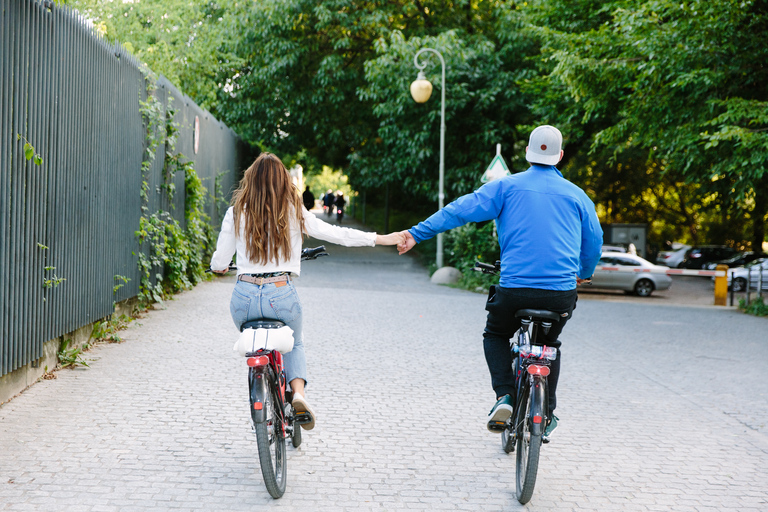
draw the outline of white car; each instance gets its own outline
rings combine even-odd
[[[638,256],[619,252],[603,252],[592,278],[592,286],[596,288],[602,288],[621,289],[628,293],[634,293],[642,297],[650,296],[656,290],[663,291],[670,287],[672,280],[666,273],[669,267],[654,264]],[[599,267],[612,267],[619,270],[603,270]]]
[[[672,244],[672,251],[663,251],[659,252],[656,259],[656,263],[662,265],[672,268],[677,268],[683,260],[688,249],[691,249],[692,246],[676,242]]]
[[[762,268],[762,290],[768,289],[768,258],[763,258],[754,261],[743,267],[736,268],[728,271],[728,285],[730,289],[733,282],[733,292],[741,292],[746,291],[747,283],[750,276],[750,268],[751,272],[750,288],[756,290],[759,285],[761,270]]]

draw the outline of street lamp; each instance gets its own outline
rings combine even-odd
[[[419,72],[416,80],[411,84],[410,89],[413,99],[418,103],[424,103],[430,98],[432,90],[432,84],[426,78],[423,71],[427,64],[419,62],[419,56],[425,52],[431,52],[439,57],[442,67],[441,109],[440,146],[439,175],[439,188],[438,201],[439,209],[443,209],[444,203],[444,156],[445,134],[445,62],[442,55],[437,51],[431,48],[423,48],[417,52],[414,58],[414,63]],[[440,232],[437,236],[437,249],[436,262],[437,268],[443,267],[443,236]]]

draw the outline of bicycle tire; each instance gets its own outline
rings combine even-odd
[[[536,479],[542,440],[540,435],[532,435],[530,428],[530,412],[534,398],[530,392],[530,385],[526,383],[522,388],[523,395],[516,419],[517,436],[516,477],[516,497],[521,504],[526,504],[532,497]]]
[[[516,443],[516,438],[512,435],[512,431],[513,427],[508,426],[501,432],[501,441],[504,452],[508,454],[514,452],[515,447]]]
[[[266,421],[255,423],[255,427],[259,457],[262,475],[269,494],[275,499],[281,498],[285,491],[287,472],[285,438],[283,434],[283,427],[280,414],[277,409],[278,400],[276,398],[276,383],[274,377],[270,375],[268,379],[269,396],[267,401],[264,405],[267,409]]]
[[[285,404],[285,417],[288,418],[294,418],[294,419],[291,423],[292,432],[291,437],[291,441],[294,448],[298,448],[302,441],[302,435],[300,425],[295,421],[295,412],[290,402]]]

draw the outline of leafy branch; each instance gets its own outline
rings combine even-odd
[[[40,166],[43,162],[41,155],[37,153],[35,149],[29,141],[24,137],[20,134],[17,133],[17,140],[23,140],[25,144],[23,148],[25,157],[27,161],[32,160],[34,161],[34,164]]]

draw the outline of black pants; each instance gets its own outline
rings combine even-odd
[[[571,318],[578,297],[577,290],[561,291],[526,288],[505,288],[497,286],[491,288],[486,306],[488,314],[484,336],[484,350],[487,364],[491,375],[492,385],[498,397],[509,394],[516,400],[515,377],[512,367],[512,355],[510,349],[510,339],[521,326],[521,319],[515,317],[515,312],[521,309],[541,309],[548,310],[561,314],[561,321],[553,324],[545,338],[545,344],[557,348],[557,359],[551,363],[551,372],[548,380],[550,412],[556,408],[556,391],[560,369],[560,342],[558,338],[566,323]]]

